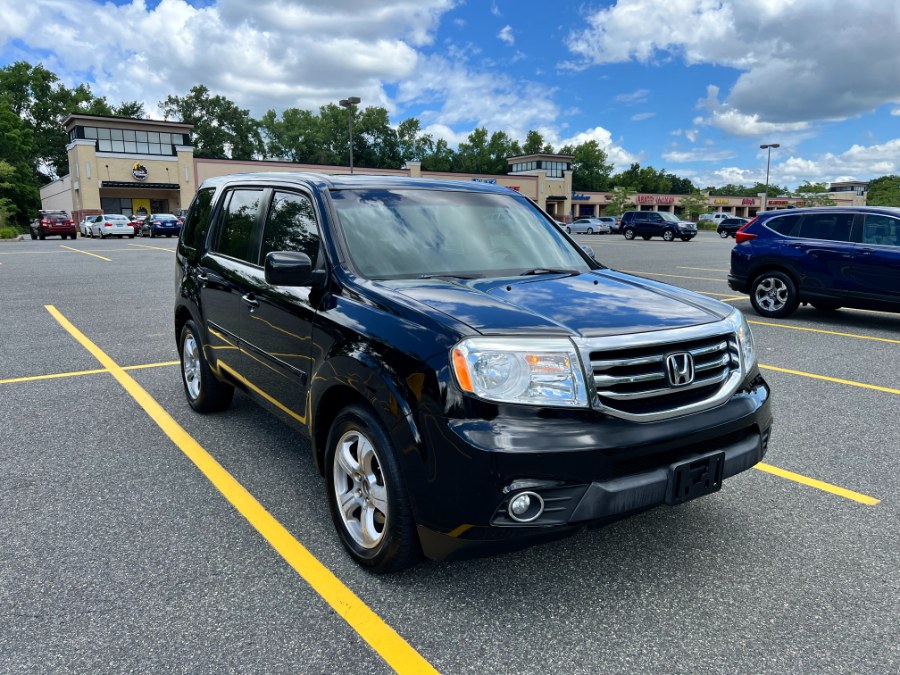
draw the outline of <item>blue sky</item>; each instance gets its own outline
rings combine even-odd
[[[793,187],[800,183],[871,178],[900,171],[900,3],[881,0],[629,0],[614,2],[539,2],[535,0],[124,0],[0,0],[0,66],[19,60],[43,63],[70,86],[83,82],[112,102],[140,99],[152,117],[160,115],[156,104],[170,94],[182,95],[199,82],[259,115],[293,106],[311,109],[353,95],[388,109],[393,123],[416,116],[431,134],[457,144],[479,125],[521,139],[534,128],[555,146],[597,139],[619,171],[634,160],[693,179],[699,187],[764,180],[766,158],[760,143],[780,143],[772,158],[772,182]]]

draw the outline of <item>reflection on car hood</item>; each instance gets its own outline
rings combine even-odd
[[[379,283],[453,318],[480,332],[496,334],[538,330],[549,333],[564,333],[586,337],[644,332],[704,324],[724,319],[732,310],[731,306],[679,288],[609,270],[600,270],[572,276],[554,275],[506,278],[463,280],[440,279],[383,281]]]

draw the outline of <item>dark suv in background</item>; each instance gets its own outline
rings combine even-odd
[[[749,222],[749,218],[733,217],[722,219],[718,223],[716,231],[723,239],[730,236],[735,237],[738,230]]]
[[[749,294],[754,309],[762,316],[776,318],[788,316],[795,311],[800,303],[808,303],[821,311],[832,311],[843,307],[900,312],[900,209],[888,207],[821,207],[764,212],[737,232],[728,279],[729,286],[736,291]]]
[[[674,505],[719,490],[723,479],[754,466],[766,453],[771,421],[769,388],[759,373],[750,328],[738,310],[700,294],[607,269],[592,259],[528,198],[505,188],[483,184],[390,177],[262,173],[213,178],[203,183],[189,210],[177,248],[174,324],[186,400],[199,413],[227,408],[237,387],[309,436],[313,460],[325,477],[325,501],[344,547],[358,563],[376,571],[395,570],[414,563],[422,553],[436,559],[547,540],[664,504]]]
[[[30,223],[30,238],[43,240],[48,236],[59,236],[63,239],[69,237],[76,239],[78,231],[78,225],[70,218],[68,213],[64,211],[42,210],[38,212],[38,217]]]
[[[633,240],[637,235],[646,240],[658,235],[667,241],[673,241],[678,238],[686,242],[695,237],[697,233],[697,227],[695,223],[683,220],[671,213],[659,211],[626,211],[622,216],[620,230],[627,240]]]

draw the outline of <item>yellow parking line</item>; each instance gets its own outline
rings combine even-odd
[[[129,243],[128,246],[132,246],[137,248],[158,250],[170,252],[175,252],[175,249],[170,249],[157,246],[148,245],[142,244]]]
[[[659,273],[643,271],[619,270],[628,274],[641,275],[654,277],[654,276],[685,279],[721,282],[726,280],[722,278],[717,278],[699,277],[679,275]]]
[[[753,320],[747,320],[750,324],[774,327],[831,335],[854,338],[856,339],[877,341],[896,344],[900,344],[900,340],[855,334],[796,326],[784,324],[765,322]]]
[[[95,369],[93,370],[77,371],[64,373],[43,375],[4,379],[0,379],[0,385],[7,384],[46,380],[105,373],[106,369]]]
[[[95,369],[91,370],[79,371],[14,378],[4,379],[0,379],[0,385],[7,384],[26,382],[46,380],[80,376],[106,373],[110,371],[103,369]],[[163,362],[123,367],[121,369],[126,371],[169,366],[180,365],[180,361]]]
[[[198,468],[234,507],[270,544],[297,573],[397,672],[413,674],[438,672],[428,662],[301,544],[232,476],[208,453],[163,409],[161,405],[113,360],[74,326],[53,305],[45,305],[46,310],[86,349],[103,365],[170,439]]]
[[[788,369],[760,364],[759,367],[762,369],[801,376],[836,383],[888,393],[896,395],[900,395],[900,389],[896,389],[884,387],[848,380]]]
[[[82,253],[86,255],[101,259],[107,261],[111,261],[110,259],[99,255],[64,245],[61,245],[61,247],[70,251]]]
[[[874,506],[880,503],[879,499],[869,496],[831,484],[764,463],[760,462],[753,468],[793,481],[825,491],[870,506]]]

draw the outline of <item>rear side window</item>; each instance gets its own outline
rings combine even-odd
[[[802,216],[798,214],[792,214],[773,218],[766,222],[765,226],[774,231],[786,236],[799,236],[799,228]]]
[[[214,188],[207,188],[199,191],[192,202],[183,225],[182,243],[193,249],[199,249],[206,223],[209,222],[212,200],[215,190]]]
[[[804,217],[800,229],[799,236],[805,238],[835,241],[849,241],[854,215],[850,213],[823,213],[809,214]]]
[[[873,214],[867,214],[864,219],[863,236],[863,244],[877,245],[900,246],[900,220],[889,216]]]
[[[221,218],[218,236],[212,251],[240,260],[257,264],[259,250],[255,230],[264,193],[262,189],[235,189],[226,196],[226,204]]]
[[[300,194],[276,191],[273,196],[265,229],[261,257],[263,261],[267,253],[274,251],[290,251],[306,253],[315,264],[320,238],[313,206],[309,198]]]

